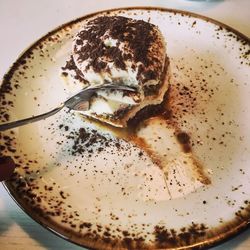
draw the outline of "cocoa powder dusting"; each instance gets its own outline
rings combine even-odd
[[[77,34],[73,50],[75,62],[71,58],[69,62],[61,69],[66,70],[74,70],[78,74],[77,66],[73,65],[76,62],[81,63],[85,61],[87,62],[86,68],[80,70],[87,70],[91,68],[97,73],[104,72],[110,72],[111,70],[108,64],[111,61],[117,69],[127,70],[125,62],[128,61],[132,64],[131,68],[135,68],[137,63],[141,63],[137,75],[137,80],[142,84],[150,80],[160,78],[162,70],[162,63],[158,56],[152,56],[152,43],[159,43],[159,36],[154,25],[141,20],[134,20],[129,18],[118,16],[101,16],[89,21],[81,31]],[[105,43],[105,39],[111,39],[117,42],[112,46]],[[151,64],[153,67],[147,69]],[[120,49],[123,45],[124,49]],[[83,77],[79,74],[81,79]]]
[[[131,19],[119,16],[115,17],[102,16],[97,18],[93,20],[88,23],[89,29],[83,30],[79,33],[78,43],[85,40],[90,41],[84,46],[80,47],[80,50],[74,51],[79,54],[79,59],[83,61],[90,58],[91,62],[90,64],[95,70],[99,70],[99,62],[98,58],[104,56],[114,59],[115,64],[118,68],[125,69],[124,59],[123,55],[118,47],[106,47],[102,40],[102,36],[108,34],[111,38],[120,42],[127,42],[129,45],[132,53],[128,55],[127,52],[124,56],[128,57],[132,57],[136,62],[142,62],[146,67],[149,63],[149,59],[147,55],[149,47],[154,40],[153,25],[145,22],[141,20],[137,21],[131,21]],[[142,44],[142,37],[144,42]]]

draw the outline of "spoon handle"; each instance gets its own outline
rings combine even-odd
[[[38,121],[49,117],[55,114],[61,110],[64,106],[64,104],[62,104],[62,105],[48,112],[35,116],[34,116],[20,120],[15,121],[7,123],[1,124],[0,125],[0,131],[4,131],[10,129],[21,126]]]

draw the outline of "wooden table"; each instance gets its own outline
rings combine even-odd
[[[95,0],[90,1],[76,0],[69,1],[63,0],[45,0],[41,1],[25,0],[0,0],[0,7],[0,79],[12,63],[24,49],[40,37],[57,26],[70,20],[91,12],[103,9],[126,6],[157,6],[187,10],[211,17],[227,24],[238,30],[249,37],[250,35],[250,0],[234,0],[208,1],[200,2],[180,0],[163,0],[153,1],[139,0],[127,1]],[[15,249],[16,250],[27,249],[31,250],[58,249],[67,249],[76,250],[82,248],[74,245],[56,236],[42,227],[27,216],[15,203],[9,196],[4,188],[0,184],[0,249],[9,250]],[[250,249],[250,229],[249,229],[219,246],[212,248],[216,250],[228,249],[245,250]]]

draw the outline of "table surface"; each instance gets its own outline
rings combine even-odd
[[[129,6],[156,6],[186,10],[198,13],[218,20],[236,29],[250,38],[250,15],[249,11],[250,7],[250,0],[216,0],[198,1],[176,0],[160,0],[156,1],[148,0],[128,0],[124,1],[120,0],[94,0],[90,1],[76,0],[69,1],[65,0],[45,0],[41,1],[27,0],[0,0],[0,29],[1,33],[0,40],[0,79],[22,51],[44,34],[61,24],[76,18],[92,12],[104,9]],[[51,249],[70,249],[74,250],[83,249],[58,237],[45,229],[27,216],[15,203],[9,196],[4,188],[0,184],[0,249],[10,250],[11,249],[19,250],[24,249],[38,250]],[[233,250],[245,250],[250,249],[250,228],[239,235],[216,247],[211,248],[214,250],[220,250],[224,249]]]

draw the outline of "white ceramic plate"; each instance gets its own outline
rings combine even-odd
[[[212,245],[236,233],[250,223],[250,130],[249,39],[228,27],[210,19],[193,14],[165,9],[143,8],[130,8],[97,13],[78,19],[51,32],[32,45],[14,64],[3,80],[0,93],[1,121],[4,122],[42,113],[54,107],[67,97],[59,72],[65,61],[70,50],[72,37],[82,24],[98,15],[120,15],[148,21],[158,25],[165,37],[173,75],[169,97],[164,110],[138,124],[136,130],[116,130],[89,120],[65,110],[46,120],[1,133],[1,155],[12,156],[18,166],[10,181],[5,182],[5,186],[17,203],[36,221],[61,236],[77,244],[96,249],[158,249],[200,247]]]

